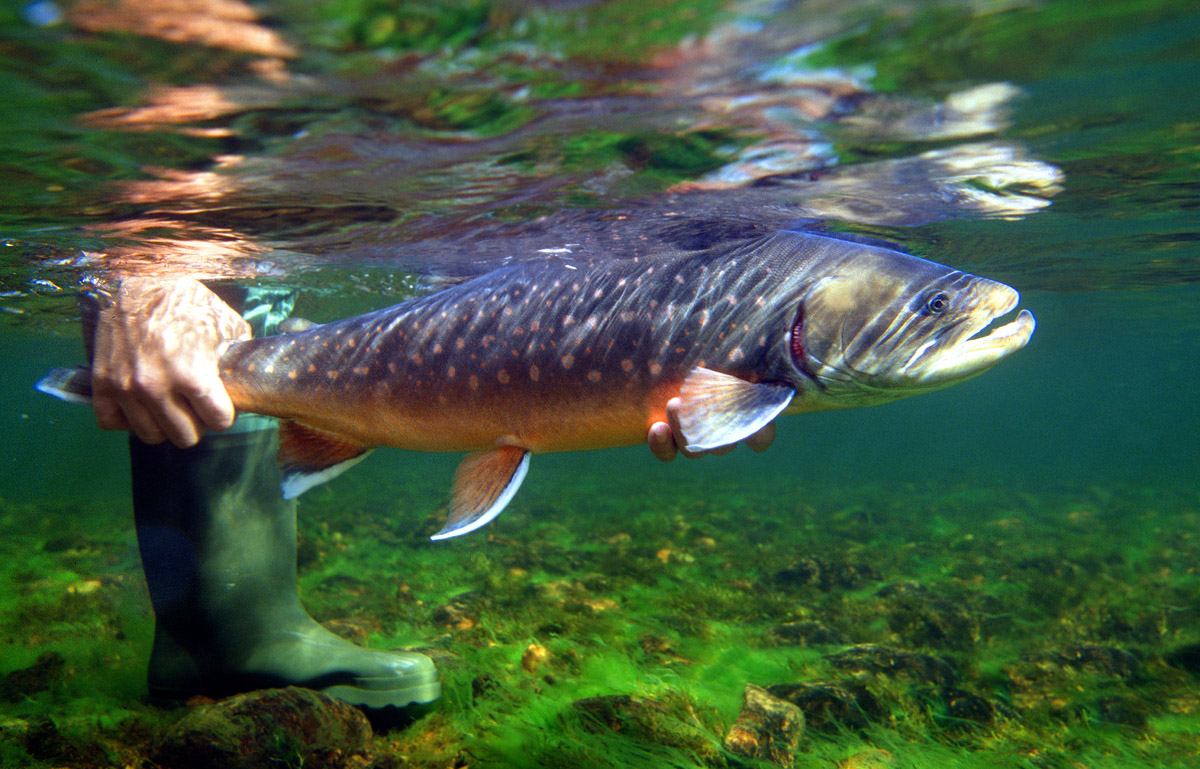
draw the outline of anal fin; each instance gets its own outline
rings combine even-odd
[[[526,474],[529,462],[529,451],[517,446],[503,446],[490,450],[469,454],[456,471],[447,523],[430,539],[439,540],[461,535],[481,527],[498,516],[516,493]]]
[[[284,499],[295,498],[312,487],[332,479],[363,459],[372,449],[360,442],[300,424],[291,420],[283,420],[280,424],[279,433],[280,443],[277,459],[284,476],[282,485]]]
[[[752,435],[767,424],[787,408],[795,394],[793,387],[784,384],[756,383],[697,366],[689,372],[681,387],[680,426],[689,451],[702,451],[732,444]]]

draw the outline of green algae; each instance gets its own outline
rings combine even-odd
[[[746,511],[781,503],[773,483],[733,495],[708,493],[681,504],[670,490],[609,497],[595,514],[562,519],[591,493],[588,487],[531,493],[515,502],[502,528],[444,547],[425,543],[440,513],[435,494],[389,502],[351,475],[340,494],[322,494],[304,505],[302,520],[302,593],[315,616],[355,640],[381,648],[415,644],[435,654],[447,689],[441,710],[401,732],[376,737],[377,761],[399,750],[412,766],[441,766],[458,759],[479,766],[636,766],[647,760],[679,767],[727,765],[719,740],[737,714],[743,684],[860,687],[859,718],[811,722],[796,766],[825,766],[870,745],[895,755],[897,766],[1060,766],[1075,760],[1116,767],[1122,761],[1171,765],[1198,749],[1200,711],[1195,674],[1169,664],[1172,651],[1200,641],[1194,616],[1200,587],[1191,572],[1200,541],[1179,531],[1195,531],[1200,499],[1180,493],[1144,509],[1134,489],[1066,488],[1056,492],[981,487],[809,491],[805,502],[786,504],[773,519],[746,517]],[[0,736],[6,755],[18,755],[41,717],[74,740],[77,765],[105,765],[109,754],[138,757],[175,716],[140,704],[140,665],[150,626],[134,564],[94,541],[64,542],[47,532],[19,539],[21,549],[38,553],[39,599],[1,612],[5,638],[32,624],[43,632],[6,659],[9,668],[23,668],[48,649],[66,658],[65,680],[18,703],[0,704],[7,720],[24,725]],[[88,609],[73,603],[69,587],[106,562],[124,572]],[[841,641],[811,644],[771,634],[780,624],[804,620],[838,630]],[[29,595],[27,570],[5,570],[5,595]],[[26,508],[6,515],[5,541],[38,510]],[[1145,523],[1135,538],[1123,537],[1131,507]],[[573,703],[599,697],[604,717]],[[95,632],[113,621],[128,629],[118,635]],[[610,709],[630,696],[639,704],[630,712]],[[33,756],[48,767],[66,754]],[[1066,600],[1046,600],[1047,591],[1064,592]],[[132,614],[108,607],[141,604]]]

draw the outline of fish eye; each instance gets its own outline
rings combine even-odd
[[[950,306],[950,300],[946,293],[938,293],[927,300],[925,308],[928,313],[936,315],[945,312]]]

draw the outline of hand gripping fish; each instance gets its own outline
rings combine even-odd
[[[808,233],[780,231],[730,250],[577,266],[555,260],[508,266],[456,286],[385,309],[289,334],[232,343],[219,362],[222,379],[237,409],[279,417],[283,492],[289,499],[343,471],[378,445],[425,451],[467,451],[454,480],[448,521],[435,540],[476,530],[499,515],[521,485],[531,454],[640,444],[653,423],[664,420],[667,400],[679,396],[682,440],[693,451],[737,443],[782,414],[872,405],[948,386],[980,373],[1028,343],[1036,322],[1026,309],[1005,325],[988,331],[989,323],[1017,307],[1018,293],[1008,286],[892,250]],[[77,400],[91,386],[87,370],[53,372],[38,384],[43,391]]]

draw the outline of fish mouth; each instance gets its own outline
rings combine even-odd
[[[996,326],[996,322],[1012,313],[1019,303],[1019,293],[1004,285],[1004,291],[998,291],[974,313],[973,321],[962,326],[952,339],[945,340],[938,352],[916,376],[925,384],[959,381],[983,372],[1005,358],[1026,346],[1036,327],[1035,317],[1028,309],[1021,309],[1011,321]]]

